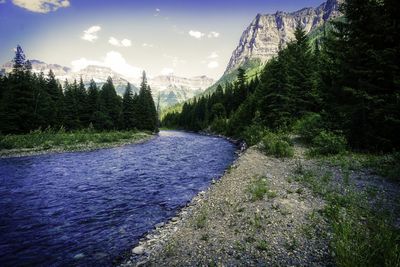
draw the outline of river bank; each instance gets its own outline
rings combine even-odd
[[[80,131],[70,132],[37,131],[22,135],[14,135],[0,136],[0,158],[29,156],[53,153],[59,153],[75,151],[89,151],[104,148],[109,148],[144,142],[154,138],[154,134],[143,132],[129,131],[93,132],[85,130]]]
[[[265,155],[256,147],[252,147],[244,152],[220,180],[214,182],[208,190],[199,194],[173,218],[169,222],[157,224],[155,229],[142,238],[132,250],[132,255],[120,266],[191,266],[195,265],[226,266],[252,266],[257,265],[278,266],[282,265],[319,266],[329,266],[346,263],[371,263],[371,257],[378,262],[389,259],[396,267],[399,262],[399,248],[395,245],[398,237],[400,203],[397,196],[400,191],[399,185],[384,179],[366,170],[352,170],[341,167],[329,166],[316,160],[305,158],[305,147],[295,145],[295,157],[288,159],[278,159]]]

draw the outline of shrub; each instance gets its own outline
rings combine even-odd
[[[227,126],[226,119],[224,118],[216,118],[211,125],[211,128],[212,132],[220,134],[225,134],[226,132]]]
[[[288,137],[282,134],[277,134],[270,132],[266,132],[262,140],[262,148],[267,155],[272,155],[276,157],[282,158],[283,157],[293,157],[294,153],[294,150],[290,141]]]
[[[245,128],[245,129],[241,136],[246,142],[249,146],[254,145],[260,142],[265,134],[266,134],[266,129],[262,126],[257,124],[253,124],[249,126]]]
[[[311,143],[314,138],[324,129],[324,123],[323,123],[321,115],[316,113],[311,113],[307,115],[306,115],[295,123],[294,128],[295,133],[299,134],[306,143]]]
[[[341,153],[345,151],[347,143],[345,137],[331,132],[325,131],[321,131],[313,140],[313,146],[311,150],[311,155],[333,155]]]
[[[247,189],[250,194],[250,197],[251,201],[263,200],[264,196],[268,191],[268,186],[266,178],[258,177],[250,183]]]

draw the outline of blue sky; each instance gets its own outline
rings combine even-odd
[[[107,66],[128,77],[137,76],[143,68],[152,76],[169,73],[188,77],[202,75],[218,78],[224,71],[232,52],[237,45],[242,33],[258,13],[274,13],[278,10],[285,11],[294,11],[304,7],[317,6],[324,0],[232,0],[228,1],[208,0],[197,1],[181,0],[109,0],[105,1],[97,0],[0,0],[0,64],[13,58],[13,49],[18,43],[22,46],[28,58],[68,66],[78,70],[89,64],[97,64]]]

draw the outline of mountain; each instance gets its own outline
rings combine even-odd
[[[206,76],[199,76],[188,78],[179,77],[172,75],[161,76],[157,76],[149,80],[148,82],[153,91],[153,94],[159,95],[160,99],[161,107],[164,108],[183,102],[200,94],[214,83],[214,80]]]
[[[274,14],[258,14],[255,18],[243,33],[237,47],[233,52],[225,72],[226,74],[251,61],[258,60],[262,63],[266,62],[277,54],[280,48],[283,48],[289,42],[294,39],[294,33],[297,25],[300,24],[303,29],[308,33],[323,25],[327,21],[340,16],[339,6],[344,0],[329,0],[315,8],[304,8],[298,11],[290,13],[279,11]]]
[[[72,82],[76,79],[78,82],[81,77],[85,85],[88,86],[92,78],[96,82],[98,86],[102,86],[106,81],[108,77],[112,77],[117,93],[122,96],[128,82],[131,83],[133,91],[137,93],[139,92],[140,81],[136,80],[132,80],[117,73],[107,67],[94,65],[90,65],[77,72],[72,71],[70,68],[55,64],[50,64],[37,60],[31,60],[32,67],[32,71],[36,73],[42,72],[46,75],[51,70],[53,71],[57,79],[62,83],[66,80]],[[180,77],[173,75],[161,75],[153,78],[148,78],[148,83],[152,89],[153,96],[156,102],[159,96],[160,98],[160,106],[163,108],[179,103],[183,102],[201,93],[215,82],[214,80],[205,76],[200,76],[189,78]],[[4,64],[0,69],[0,73],[8,73],[12,71],[13,64],[11,61]]]

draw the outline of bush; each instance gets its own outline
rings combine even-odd
[[[333,155],[341,153],[345,151],[346,149],[347,142],[344,136],[336,134],[331,132],[325,131],[321,131],[313,140],[312,142],[313,146],[311,150],[311,155]]]
[[[262,140],[262,148],[267,155],[272,155],[276,157],[282,158],[283,157],[293,157],[294,153],[294,150],[290,141],[288,137],[282,134],[277,134],[270,132],[266,132]]]
[[[257,124],[253,124],[245,128],[244,132],[241,135],[241,136],[246,142],[249,146],[254,145],[260,142],[265,134],[266,134],[266,130],[264,127]]]
[[[314,138],[324,129],[324,126],[321,115],[316,113],[311,113],[307,115],[306,115],[302,118],[296,122],[293,128],[295,132],[295,133],[299,134],[306,143],[311,143]]]
[[[216,118],[213,122],[210,127],[212,131],[212,132],[220,134],[225,134],[226,132],[227,126],[226,119],[224,118]]]

